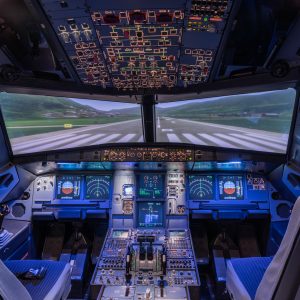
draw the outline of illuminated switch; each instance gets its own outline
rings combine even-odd
[[[71,40],[69,36],[69,33],[65,32],[62,32],[60,35],[65,43],[67,43],[71,42]]]
[[[130,32],[127,30],[125,30],[124,33],[124,38],[128,39],[130,35]]]

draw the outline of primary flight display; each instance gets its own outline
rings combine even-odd
[[[71,200],[80,199],[81,185],[82,176],[70,175],[65,175],[63,176],[57,176],[56,181],[56,198],[59,199],[65,200],[69,199]]]
[[[242,200],[245,198],[244,197],[243,176],[229,175],[230,176],[227,175],[223,176],[218,176],[219,196],[220,200]]]

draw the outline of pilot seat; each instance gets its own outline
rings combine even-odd
[[[71,268],[69,263],[53,261],[37,260],[10,260],[4,262],[0,260],[0,272],[1,276],[0,283],[0,291],[1,299],[6,300],[18,299],[27,300],[66,300],[71,289]],[[43,270],[43,276],[39,277],[34,275],[40,270]],[[25,277],[29,272],[33,278]]]
[[[227,266],[226,285],[229,296],[234,300],[278,300],[285,300],[300,299],[300,262],[297,253],[299,253],[300,245],[299,239],[300,231],[300,196],[295,203],[289,222],[288,226],[282,241],[278,250],[274,257],[256,257],[232,259],[228,261]]]

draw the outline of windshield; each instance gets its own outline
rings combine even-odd
[[[242,149],[278,153],[286,153],[296,94],[295,89],[290,88],[285,90],[212,98],[191,100],[158,104],[156,110],[157,122],[157,142],[191,143],[199,145],[214,146],[227,148]]]
[[[14,154],[20,154],[62,149],[109,143],[143,142],[143,129],[141,115],[140,105],[127,103],[92,100],[32,95],[5,93],[0,93],[0,105],[11,144],[12,148]]]

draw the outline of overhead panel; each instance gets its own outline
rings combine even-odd
[[[219,47],[223,32],[233,4],[231,0],[216,0],[212,1],[192,0],[175,0],[161,1],[157,0],[145,1],[127,1],[63,0],[59,1],[47,0],[39,0],[65,51],[83,84],[116,89],[120,91],[133,91],[149,89],[157,91],[177,87],[186,87],[207,82]]]

